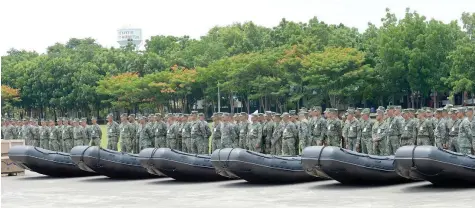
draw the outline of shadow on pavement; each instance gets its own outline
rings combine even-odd
[[[427,184],[425,184],[407,187],[403,188],[402,191],[403,192],[411,193],[420,192],[449,192],[458,191],[471,190],[475,190],[475,186],[449,186],[438,186],[431,183]]]
[[[193,184],[213,183],[221,182],[223,181],[184,181],[176,180],[172,178],[165,178],[165,180],[159,180],[150,182],[149,184],[160,185],[169,185],[167,184],[174,185]]]
[[[367,189],[384,187],[391,186],[402,185],[400,184],[343,184],[339,182],[335,181],[331,183],[320,184],[311,188],[316,189],[335,190],[355,189],[359,189],[362,188]]]
[[[244,180],[234,183],[229,183],[221,185],[221,187],[230,188],[255,188],[270,187],[283,186],[287,186],[296,184],[300,184],[299,183],[281,184],[263,183],[251,183]]]
[[[127,179],[111,178],[104,176],[103,177],[89,178],[90,179],[81,180],[80,182],[98,183],[116,182],[128,181],[145,180],[143,179]]]
[[[43,175],[39,176],[27,177],[18,177],[18,180],[30,181],[45,180],[51,180],[66,179],[70,179],[67,177],[54,177]]]

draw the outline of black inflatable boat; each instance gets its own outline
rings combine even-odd
[[[394,156],[377,156],[364,154],[337,147],[329,146],[312,146],[304,149],[302,153],[302,163],[305,171],[309,174],[315,176],[330,178],[346,184],[390,184],[404,182],[408,180],[398,175],[395,171],[393,166]]]
[[[437,185],[466,185],[470,184],[475,185],[475,155],[466,155],[446,150],[432,146],[403,146],[398,149],[395,154],[395,161],[394,165],[397,173],[405,178],[425,180]]]
[[[165,175],[181,181],[209,181],[226,180],[228,178],[218,174],[215,170],[211,163],[209,155],[200,155],[187,153],[168,148],[148,148],[141,151],[139,155],[139,160],[143,167],[145,167],[150,173],[163,174]]]
[[[305,172],[302,168],[300,157],[288,157],[268,155],[254,152],[238,148],[225,148],[223,149],[219,149],[214,151],[211,157],[211,161],[214,167],[220,171],[218,172],[226,176],[227,175],[236,176],[252,183],[292,183],[318,180],[316,178],[311,176],[305,173]]]
[[[71,158],[74,163],[80,168],[87,171],[93,171],[101,175],[104,175],[111,178],[115,178],[134,179],[156,177],[156,176],[149,173],[140,164],[138,160],[138,155],[126,153],[119,152],[111,150],[101,148],[97,146],[75,146],[71,151]]]
[[[78,168],[73,162],[70,157],[70,154],[61,152],[52,151],[44,149],[38,147],[28,146],[12,146],[8,153],[9,158],[17,165],[21,167],[41,174],[50,176],[55,177],[71,177],[88,176],[97,175],[95,173],[84,171]]]

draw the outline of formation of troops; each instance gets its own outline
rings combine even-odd
[[[189,114],[154,114],[147,116],[139,116],[122,114],[120,124],[115,121],[110,113],[107,118],[107,149],[117,150],[119,141],[121,152],[136,153],[145,148],[156,147],[166,147],[196,154],[207,154],[217,149],[230,147],[246,149],[257,152],[276,155],[297,155],[307,146],[327,145],[340,147],[364,153],[376,155],[393,155],[400,146],[409,145],[431,145],[466,154],[474,154],[475,140],[475,121],[473,117],[474,107],[454,107],[448,104],[446,107],[434,110],[428,108],[419,110],[409,109],[402,110],[400,106],[377,107],[375,119],[370,118],[370,109],[350,108],[341,117],[337,109],[327,108],[323,113],[321,107],[301,108],[298,113],[294,110],[281,114],[269,111],[252,114],[250,121],[248,113],[215,113],[212,117],[213,122],[211,126],[206,122],[203,114],[193,111]],[[37,146],[55,151],[69,152],[76,145],[100,145],[102,133],[96,119],[92,118],[92,124],[87,126],[86,119],[65,119],[58,119],[57,126],[53,120],[42,121],[39,126],[36,120],[2,120],[2,139],[25,139],[28,145]]]

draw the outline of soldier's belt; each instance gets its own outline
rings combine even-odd
[[[283,138],[284,140],[289,139],[294,139],[294,137],[287,137]]]

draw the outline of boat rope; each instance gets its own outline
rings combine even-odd
[[[227,157],[226,164],[227,162],[226,167],[229,167],[229,159],[232,152],[235,148],[231,148],[231,150],[230,150],[228,155]]]
[[[434,177],[439,175],[445,171],[443,170],[440,172],[435,174],[431,174],[433,175],[423,173],[420,171],[418,169],[415,163],[415,150],[417,147],[417,145],[415,145],[412,151],[411,160],[412,162],[411,171],[414,171],[421,175],[428,177]]]
[[[96,167],[100,168],[101,167],[100,162],[100,153],[102,149],[99,145],[98,149],[99,147],[98,151],[98,155],[97,153],[98,157],[97,160]]]
[[[321,156],[323,152],[324,148],[328,147],[326,146],[322,146],[322,147],[319,154],[317,161],[317,163],[316,168],[319,169],[320,169],[321,165]]]

